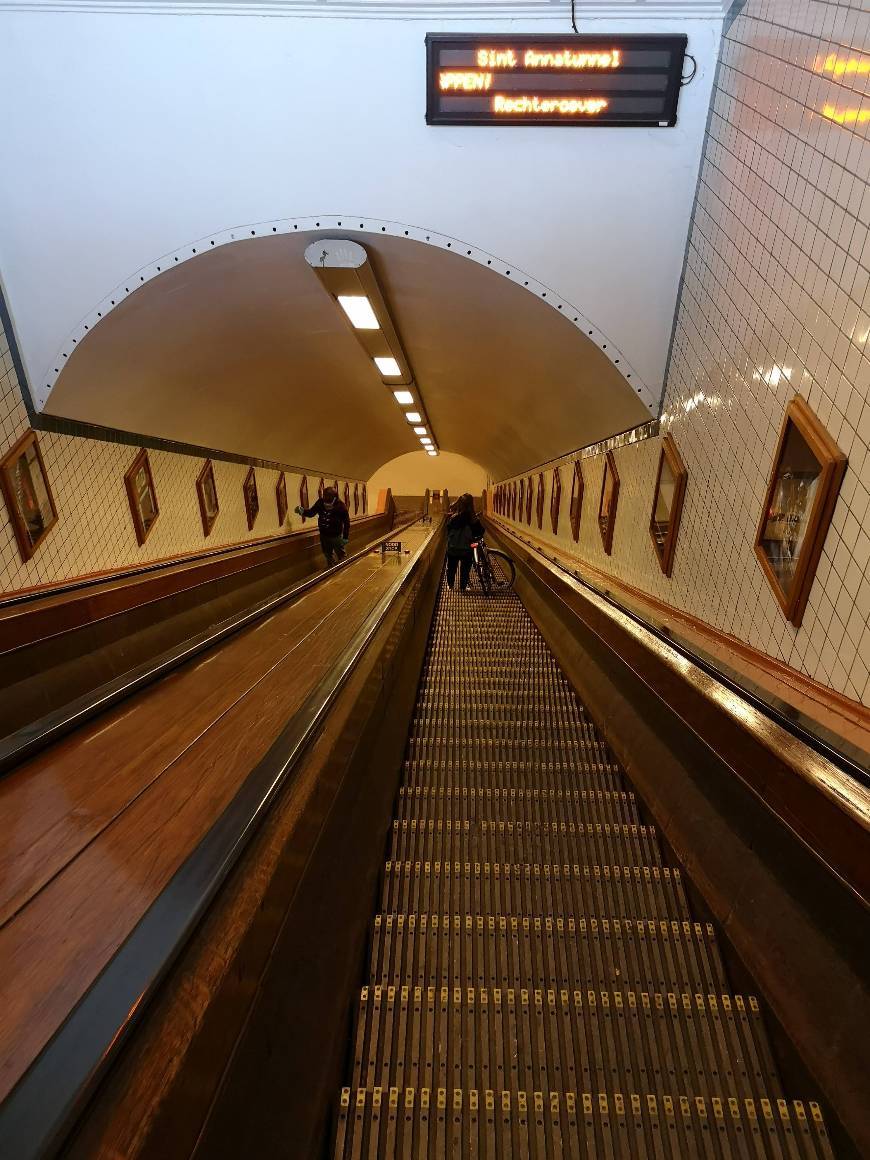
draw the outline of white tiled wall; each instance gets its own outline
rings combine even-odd
[[[870,9],[866,3],[839,4],[822,0],[750,0],[726,29],[681,296],[661,426],[675,438],[690,473],[672,579],[662,576],[647,529],[660,447],[657,437],[615,451],[622,486],[612,556],[604,556],[595,518],[601,482],[602,456],[582,460],[587,484],[580,544],[572,545],[567,517],[572,465],[562,468],[563,502],[559,542],[580,558],[745,641],[854,699],[870,704],[870,284]],[[801,629],[786,622],[755,558],[753,542],[784,409],[795,392],[803,393],[850,461]],[[547,470],[547,503],[542,536],[552,539],[548,516],[551,473]],[[832,63],[858,61],[851,72],[826,69]]]
[[[152,449],[148,452],[161,512],[145,545],[137,545],[123,478],[139,449],[108,441],[38,432],[39,442],[60,519],[30,562],[22,564],[5,504],[0,499],[0,596],[22,589],[271,536],[280,533],[275,492],[279,471],[256,468],[260,511],[253,530],[248,532],[242,489],[247,465],[213,459],[220,511],[210,537],[204,538],[195,484],[204,459]],[[29,423],[5,335],[0,327],[0,457],[29,429]],[[299,501],[300,475],[285,473],[290,511],[284,526],[286,532],[301,525],[301,519],[291,511]],[[311,503],[315,500],[320,476],[307,476]]]

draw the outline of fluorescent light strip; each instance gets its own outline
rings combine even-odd
[[[361,295],[338,295],[337,301],[355,329],[368,330],[376,330],[381,329],[368,297]]]
[[[399,376],[402,372],[396,359],[391,356],[383,357],[376,356],[373,360],[382,376]]]
[[[412,424],[417,424],[421,423],[421,415],[417,412],[409,411],[405,412],[405,416],[408,422]]]
[[[425,426],[415,426],[413,429],[415,434],[420,435],[424,435],[428,432]]]
[[[414,401],[414,397],[412,392],[404,390],[393,391],[396,401],[401,405],[413,405]]]

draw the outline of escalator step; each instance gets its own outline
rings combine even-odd
[[[397,913],[492,914],[539,916],[627,918],[639,916],[655,919],[686,920],[690,914],[679,871],[667,867],[643,866],[562,864],[552,865],[436,862],[387,862],[385,869],[381,911]]]
[[[373,1157],[389,1160],[599,1160],[604,1157],[654,1157],[658,1160],[834,1160],[818,1105],[784,1101],[656,1097],[651,1095],[590,1094],[431,1089],[393,1088],[342,1092],[336,1133],[335,1160],[361,1160]]]
[[[391,861],[429,861],[507,863],[583,863],[661,866],[661,856],[655,831],[652,827],[617,825],[606,823],[532,823],[520,822],[395,820],[392,829],[390,856]]]
[[[382,914],[375,917],[369,982],[383,986],[444,986],[558,989],[631,990],[720,993],[727,987],[712,927],[701,923],[602,919],[522,918],[501,916]]]
[[[438,755],[425,751],[405,765],[405,785],[410,788],[423,787],[434,789],[532,789],[567,792],[578,789],[618,792],[625,788],[623,778],[617,766],[603,760],[579,761],[575,753],[572,760],[561,755],[557,758],[549,757],[536,763],[530,762],[527,755],[496,760],[490,755]]]
[[[639,824],[640,818],[634,794],[616,791],[592,790],[493,789],[410,787],[403,786],[400,791],[398,805],[398,820],[403,821],[412,819],[465,821],[470,820],[500,821],[519,820],[536,823],[548,821],[581,823],[592,822]]]
[[[362,989],[354,1047],[352,1087],[446,1087],[547,1091],[632,1090],[660,1095],[753,1098],[776,1098],[782,1095],[755,997],[623,992],[429,987],[405,989],[375,987]]]

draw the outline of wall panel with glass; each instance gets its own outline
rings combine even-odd
[[[598,520],[603,547],[606,554],[611,554],[614,529],[619,495],[620,481],[613,453],[609,450],[606,454],[599,505]]]
[[[581,463],[575,460],[572,482],[572,489],[569,509],[572,537],[575,542],[579,541],[584,489],[584,482]]]
[[[672,437],[667,433],[663,438],[650,521],[650,533],[661,569],[666,576],[671,576],[674,555],[688,473]]]
[[[764,572],[785,615],[796,627],[800,625],[846,467],[846,458],[803,398],[798,395],[792,400],[786,411],[755,543],[755,550]]]
[[[198,477],[196,484],[200,513],[204,536],[209,537],[219,513],[219,505],[212,461],[207,459]]]

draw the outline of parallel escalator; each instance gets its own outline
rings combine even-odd
[[[438,599],[418,697],[371,943],[369,976],[360,996],[350,1066],[337,1117],[335,1159],[411,1157],[541,1158],[564,1157],[821,1157],[832,1155],[819,1107],[786,1099],[756,997],[732,993],[713,927],[694,918],[680,870],[667,864],[655,827],[645,824],[635,796],[521,602],[514,594],[456,594],[444,588]]]

